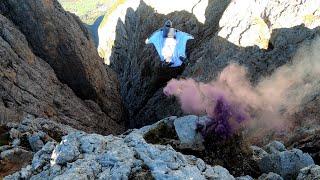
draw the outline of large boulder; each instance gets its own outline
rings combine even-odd
[[[203,146],[203,138],[197,129],[199,121],[199,117],[198,116],[190,115],[188,116],[187,116],[175,119],[174,123],[175,129],[181,143],[182,144],[192,147],[193,146]]]
[[[121,100],[119,93],[119,85],[114,72],[109,68],[104,67],[102,59],[98,55],[91,37],[87,29],[77,17],[63,10],[60,4],[56,0],[50,1],[45,1],[29,0],[25,1],[11,0],[6,0],[0,2],[0,13],[12,21],[20,30],[25,36],[28,43],[31,47],[29,52],[33,51],[35,55],[41,58],[50,65],[61,82],[69,86],[75,93],[79,97],[84,100],[91,100],[97,103],[105,114],[107,119],[121,123],[122,119],[123,111]],[[49,86],[43,86],[45,89]],[[45,80],[49,79],[41,77]]]

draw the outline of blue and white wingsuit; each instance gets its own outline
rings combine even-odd
[[[152,43],[155,47],[159,55],[161,60],[164,64],[168,64],[169,67],[177,67],[182,65],[184,59],[186,59],[186,52],[185,54],[187,41],[194,38],[193,36],[187,33],[180,31],[176,29],[172,28],[172,24],[170,20],[169,20],[165,22],[165,26],[156,31],[146,40],[146,44],[148,44]]]

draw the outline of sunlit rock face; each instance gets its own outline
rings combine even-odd
[[[145,0],[145,3],[150,6],[154,8],[157,13],[166,14],[168,14],[175,11],[186,11],[195,15],[200,22],[203,23],[205,22],[205,10],[208,4],[208,0],[191,0],[182,2],[181,0],[161,0],[163,1],[155,0],[157,1],[151,0]]]
[[[290,28],[302,24],[309,28],[315,28],[320,22],[320,1],[316,0],[304,1],[305,0],[293,1],[288,0],[280,1],[273,0],[269,1],[250,0],[246,1],[239,1],[234,0],[230,4],[223,15],[219,23],[221,29],[218,34],[220,36],[237,45],[244,47],[257,45],[261,48],[267,49],[272,30],[280,28]]]

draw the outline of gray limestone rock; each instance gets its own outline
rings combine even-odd
[[[267,152],[272,154],[275,153],[286,151],[286,147],[283,145],[284,144],[278,141],[272,141],[272,142],[267,145],[266,145],[265,149]]]
[[[261,175],[258,179],[259,180],[283,180],[283,178],[279,175],[275,173],[271,172],[267,173],[269,174],[265,174],[265,173]]]
[[[241,176],[236,178],[236,180],[254,180],[251,176],[247,175],[245,176]]]
[[[42,148],[42,149],[35,153],[35,154],[32,160],[32,166],[33,170],[38,170],[38,169],[43,167],[50,162],[51,158],[51,155],[55,147],[56,143],[52,142],[47,142]]]
[[[36,133],[34,134],[33,134],[29,136],[28,135],[28,140],[30,145],[32,149],[32,150],[36,152],[40,150],[44,145],[43,141],[42,141],[40,136],[38,136],[40,135]]]
[[[79,157],[80,153],[79,147],[80,145],[79,138],[84,134],[81,132],[74,132],[67,136],[63,137],[63,138],[60,144],[56,146],[52,154],[51,159],[51,165],[56,165],[54,164],[62,165],[68,162],[70,162],[75,160]]]
[[[320,166],[318,165],[312,165],[301,169],[297,178],[297,180],[311,180],[320,179]]]
[[[314,164],[314,162],[312,158],[309,154],[305,153],[298,149],[286,150],[284,146],[284,145],[279,142],[275,141],[276,142],[271,142],[267,147],[268,151],[272,153],[265,155],[259,160],[257,160],[260,170],[265,173],[273,172],[278,174],[282,177],[286,179],[295,178],[298,176],[299,170],[310,165]]]
[[[229,174],[228,170],[220,166],[215,166],[213,167],[207,167],[206,172],[205,170],[204,174],[206,177],[207,178],[213,180],[224,180],[222,179],[229,180],[234,180],[235,178],[230,174]]]
[[[181,144],[185,145],[194,146],[201,146],[204,140],[199,132],[197,132],[197,125],[199,117],[198,116],[190,115],[189,116],[185,116],[174,120],[174,126],[177,134],[181,143]]]

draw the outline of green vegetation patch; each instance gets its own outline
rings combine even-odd
[[[105,14],[116,0],[59,0],[60,4],[61,3],[65,10],[69,11],[79,16],[82,21],[88,24],[93,24],[96,19],[100,16]]]

